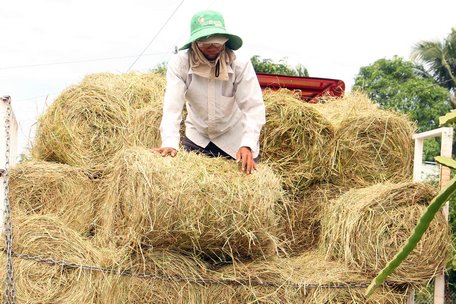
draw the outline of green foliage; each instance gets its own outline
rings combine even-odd
[[[270,59],[262,59],[259,55],[255,55],[250,59],[253,65],[256,73],[260,73],[273,74],[279,75],[300,76],[307,77],[309,76],[308,71],[303,65],[299,64],[294,68],[288,65],[286,58],[282,58],[279,63],[275,63]]]
[[[444,116],[440,117],[439,120],[440,125],[449,124],[447,123],[452,123],[456,122],[456,110],[452,110],[452,111]]]
[[[416,73],[416,66],[411,62],[405,61],[399,57],[395,57],[392,59],[381,59],[369,66],[361,68],[359,73],[355,80],[353,90],[360,90],[366,92],[370,98],[378,104],[381,108],[389,109],[408,114],[410,118],[417,123],[418,131],[421,132],[437,128],[439,125],[439,117],[445,114],[451,109],[447,103],[448,91],[437,84],[430,78],[422,77]]]
[[[151,69],[151,72],[157,73],[159,74],[166,75],[167,68],[167,64],[166,62],[162,62],[158,64]]]
[[[429,161],[433,161],[436,156],[440,155],[440,151],[441,141],[440,137],[436,137],[432,138],[429,138],[424,141],[423,154],[424,160]]]
[[[414,46],[412,53],[412,60],[420,67],[420,71],[424,74],[430,75],[439,85],[445,88],[451,93],[449,101],[454,110],[456,107],[456,95],[455,97],[456,89],[456,29],[454,28],[444,41],[421,41]]]
[[[375,102],[382,108],[389,109],[407,114],[411,120],[416,123],[418,132],[423,132],[439,127],[439,117],[452,109],[447,102],[449,93],[446,89],[436,84],[432,78],[426,77],[420,74],[414,64],[399,57],[395,57],[391,59],[382,59],[378,60],[371,65],[361,68],[359,73],[355,79],[353,90],[359,90],[364,92]],[[440,147],[439,139],[431,139],[426,141],[425,146],[425,160],[433,160],[434,156],[439,155]]]

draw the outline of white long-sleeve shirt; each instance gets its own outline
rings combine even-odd
[[[265,109],[261,90],[253,66],[249,60],[242,60],[236,59],[228,68],[229,81],[210,79],[194,74],[189,67],[188,52],[180,52],[170,61],[167,71],[167,87],[164,99],[163,115],[160,127],[162,142],[162,147],[170,147],[178,150],[180,137],[179,132],[183,107],[186,102],[187,113],[185,134],[191,141],[204,148],[211,142],[234,158],[240,147],[245,146],[250,147],[254,158],[259,155],[259,138],[261,129],[265,122]]]

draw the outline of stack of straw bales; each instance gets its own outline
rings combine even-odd
[[[9,197],[13,212],[14,252],[25,256],[14,257],[18,303],[248,303],[405,303],[408,288],[431,280],[443,267],[449,255],[449,226],[439,214],[412,255],[381,289],[367,301],[363,295],[368,283],[400,247],[435,194],[435,189],[426,184],[411,183],[412,142],[413,124],[404,116],[379,109],[363,95],[353,94],[337,100],[327,99],[316,105],[305,104],[293,93],[285,90],[264,92],[268,120],[261,135],[262,161],[254,174],[248,176],[239,171],[234,161],[181,152],[174,158],[162,158],[150,150],[160,144],[159,127],[165,83],[164,77],[156,74],[92,74],[63,92],[40,119],[30,159],[11,168]],[[29,256],[51,258],[45,263]],[[6,256],[1,255],[0,264],[4,268]],[[328,288],[336,283],[347,288]]]

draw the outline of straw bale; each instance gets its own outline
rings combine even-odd
[[[12,167],[9,172],[9,196],[11,208],[14,216],[16,210],[30,214],[54,214],[67,225],[78,232],[82,235],[89,235],[94,225],[98,201],[100,200],[97,181],[92,179],[87,171],[84,169],[63,164],[41,161],[25,161]]]
[[[136,247],[140,245],[161,248],[171,247],[185,251],[201,253],[215,258],[236,257],[253,257],[272,254],[277,250],[278,241],[277,237],[280,233],[281,205],[282,193],[280,179],[265,165],[260,164],[255,174],[247,175],[239,170],[235,162],[221,158],[211,158],[182,151],[175,158],[168,157],[164,158],[145,148],[135,147],[120,152],[111,163],[105,179],[106,195],[100,214],[101,223],[97,233],[99,242],[105,245],[115,243]]]
[[[39,119],[38,123],[37,134],[31,148],[32,158],[40,160],[54,161],[71,165],[90,167],[96,170],[119,150],[126,146],[131,145],[132,130],[138,127],[140,132],[144,126],[132,124],[134,110],[152,106],[160,110],[166,84],[165,76],[154,73],[128,73],[122,74],[102,73],[88,75],[79,83],[62,92],[43,115]],[[151,121],[149,116],[148,122],[158,127],[160,121]],[[137,124],[145,121],[136,121]]]
[[[327,258],[340,259],[351,267],[375,276],[396,254],[411,234],[421,216],[429,203],[436,194],[436,190],[429,184],[421,183],[383,183],[360,189],[352,189],[330,204],[323,210],[322,227],[322,247],[325,251]],[[442,214],[438,213],[415,249],[394,273],[390,276],[389,281],[400,283],[425,283],[443,270],[450,254],[451,242],[449,225]]]
[[[96,303],[97,294],[101,291],[100,287],[108,284],[100,275],[82,269],[57,266],[18,257],[14,257],[13,262],[17,303]],[[27,254],[40,257],[66,261],[83,265],[97,265],[102,257],[87,240],[83,239],[78,233],[70,229],[55,216],[39,215],[23,215],[13,217],[13,252],[19,254]],[[1,267],[5,270],[6,255],[2,254],[0,258]],[[4,281],[4,271],[0,275]]]
[[[342,187],[328,183],[318,183],[305,188],[300,194],[300,196],[289,202],[289,206],[287,215],[289,224],[285,226],[288,243],[289,253],[295,255],[317,247],[320,239],[320,225],[322,210],[325,206],[331,204],[331,200],[335,199],[348,190]]]
[[[182,265],[182,258],[176,259],[180,273],[175,273],[180,277],[189,280],[180,280],[176,277],[170,277],[169,281],[152,279],[126,278],[120,283],[129,287],[121,288],[127,292],[128,303],[142,303],[146,302],[163,303],[301,303],[309,304],[320,303],[387,303],[396,304],[406,302],[406,289],[394,289],[387,287],[380,288],[368,301],[363,297],[364,289],[360,287],[342,288],[324,288],[324,284],[369,283],[369,279],[349,269],[340,263],[324,261],[324,256],[315,252],[310,252],[298,257],[265,261],[256,261],[249,263],[235,263],[216,270],[201,269],[195,273],[195,264],[186,262]],[[204,284],[200,281],[196,282],[192,279],[200,279],[199,274],[202,270],[201,279],[211,282]],[[313,284],[313,287],[306,287],[306,284]],[[164,269],[169,270],[171,266]],[[150,264],[146,260],[145,264]]]
[[[121,74],[109,73],[96,73],[87,75],[83,78],[82,83],[87,85],[101,87],[111,94],[116,95],[126,100],[131,107],[135,109],[139,109],[151,105],[161,105],[165,93],[166,85],[166,79],[164,75],[157,73],[147,73],[129,72]]]
[[[44,114],[39,118],[37,132],[31,150],[32,158],[38,160],[53,161],[71,165],[97,169],[114,154],[126,145],[129,132],[130,108],[126,100],[106,88],[83,82],[67,89],[59,95]]]
[[[337,177],[332,182],[353,187],[361,187],[384,181],[399,182],[411,180],[413,159],[413,141],[412,137],[415,132],[415,126],[406,115],[396,112],[379,109],[362,94],[353,94],[338,101],[334,100],[326,105],[315,105],[322,115],[330,119],[336,128],[334,149],[334,158],[331,162]]]
[[[270,164],[278,175],[282,176],[285,189],[291,193],[297,193],[307,186],[316,181],[326,180],[331,172],[330,162],[332,158],[331,142],[334,138],[334,128],[328,120],[315,110],[314,105],[307,104],[290,91],[282,89],[277,91],[267,91],[263,93],[266,109],[266,123],[262,131],[260,139],[262,150],[262,159]]]

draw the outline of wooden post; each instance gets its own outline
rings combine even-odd
[[[416,138],[415,141],[414,157],[413,176],[413,181],[416,182],[420,181],[422,179],[421,175],[423,166],[423,157],[424,139],[422,138]]]
[[[434,293],[434,304],[443,304],[445,300],[445,274],[443,269],[442,272],[435,278]],[[445,128],[444,132],[442,132],[441,143],[441,156],[451,158],[452,156],[453,128]],[[441,188],[447,185],[451,177],[451,172],[450,168],[441,165],[440,172],[440,188]],[[444,206],[442,210],[443,214],[448,222],[449,214],[449,201]]]
[[[413,181],[417,182],[422,179],[421,175],[422,169],[424,139],[441,136],[441,156],[452,158],[453,129],[448,127],[444,127],[413,135],[415,142],[414,166],[413,177]],[[444,269],[440,274],[436,276],[434,283],[434,304],[444,304],[445,279],[444,274]],[[440,175],[439,184],[440,188],[444,187],[449,182],[451,170],[445,166],[440,166]],[[449,203],[447,202],[443,208],[442,212],[448,221],[449,209]],[[414,290],[412,290],[407,300],[407,304],[414,304]]]

